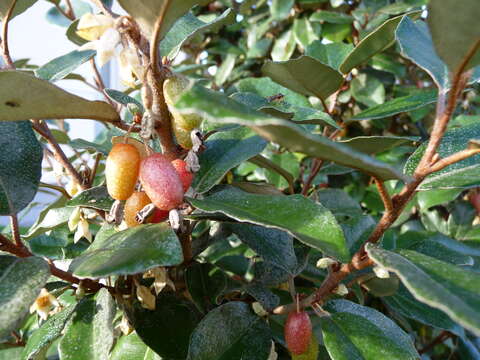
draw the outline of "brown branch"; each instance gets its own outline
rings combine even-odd
[[[435,347],[435,346],[440,344],[442,343],[449,338],[453,336],[453,334],[445,330],[444,330],[428,344],[422,348],[423,349],[418,350],[419,354],[423,354],[429,351]]]
[[[383,181],[382,181],[376,177],[374,177],[374,181],[377,187],[380,196],[383,202],[385,209],[387,213],[391,213],[393,210],[393,206],[391,198],[386,189],[384,185]]]
[[[19,228],[18,218],[16,214],[14,214],[10,216],[10,221],[12,236],[15,242],[15,245],[20,248],[25,247],[21,239]]]
[[[7,68],[14,69],[15,67],[9,52],[8,39],[8,29],[9,21],[13,12],[14,9],[17,2],[17,0],[14,0],[11,5],[2,21],[3,24],[2,29],[2,40],[3,58],[6,64]]]
[[[74,10],[70,0],[65,0],[66,5],[67,9],[66,14],[67,14],[69,19],[71,20],[75,20],[76,17],[75,16]]]
[[[165,0],[162,7],[159,15],[156,20],[152,36],[150,43],[150,61],[152,65],[153,73],[157,79],[160,75],[158,70],[160,65],[159,58],[159,54],[158,43],[160,39],[160,35],[161,27],[163,23],[165,15],[170,5],[170,0]]]
[[[430,173],[438,172],[439,171],[450,165],[458,162],[480,153],[480,149],[466,149],[439,160],[433,164],[430,168]]]
[[[307,196],[309,190],[313,181],[318,174],[322,167],[324,162],[323,160],[314,158],[313,163],[312,169],[303,187],[301,194],[305,196]]]
[[[58,11],[65,17],[70,20],[74,20],[74,18],[64,10],[62,8],[59,3],[54,3],[55,6]]]
[[[94,182],[97,171],[98,170],[98,166],[100,162],[102,157],[102,153],[97,153],[95,156],[95,161],[92,170],[89,182],[89,187],[92,187]]]
[[[105,5],[101,0],[91,0],[91,2],[95,4],[104,14],[107,14],[115,18],[118,15],[116,15],[107,7]]]

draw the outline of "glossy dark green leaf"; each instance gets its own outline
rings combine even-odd
[[[338,12],[322,10],[321,10],[314,12],[310,17],[310,21],[319,21],[332,23],[339,24],[349,24],[353,22],[354,18],[350,15],[346,14],[342,12]]]
[[[351,94],[356,101],[370,107],[379,105],[384,103],[385,99],[385,88],[382,82],[375,77],[364,74],[360,74],[351,81],[350,86]]]
[[[200,111],[210,121],[224,123],[235,123],[249,126],[263,137],[273,142],[277,143],[294,152],[299,152],[360,170],[383,179],[406,179],[397,170],[382,162],[363,154],[353,151],[348,146],[334,142],[324,137],[312,135],[293,123],[280,119],[267,116],[251,109],[246,106],[231,99],[220,93],[211,91],[201,87],[195,87],[184,93],[176,106],[183,112]]]
[[[384,250],[367,244],[367,252],[374,262],[397,274],[403,283],[416,299],[444,312],[455,321],[476,334],[480,334],[480,317],[478,310],[480,303],[480,279],[476,273],[410,250],[399,250],[395,252]]]
[[[75,243],[74,244],[73,237],[68,237],[69,230],[66,228],[66,233],[61,234],[54,231],[49,235],[44,234],[34,237],[28,241],[27,245],[32,253],[37,256],[46,257],[52,260],[61,260],[74,258],[84,251],[88,246],[84,241]]]
[[[136,332],[134,332],[126,336],[121,336],[117,341],[115,346],[109,359],[112,360],[162,360],[162,358],[157,354],[143,342]]]
[[[298,265],[293,246],[293,240],[291,236],[285,232],[275,229],[270,229],[260,226],[236,223],[226,225],[241,241],[247,245],[266,261],[273,263],[287,272],[293,275],[295,270]]]
[[[60,199],[43,210],[37,220],[29,229],[27,233],[24,237],[28,239],[37,236],[46,232],[60,225],[67,223],[68,220],[71,214],[74,210],[74,208],[70,208],[64,207],[66,200],[65,198],[60,198]]]
[[[184,299],[177,297],[171,293],[162,292],[157,298],[156,303],[156,309],[153,311],[145,309],[137,302],[126,308],[126,314],[130,324],[134,327],[138,335],[148,347],[152,349],[159,355],[161,359],[178,360],[184,360],[187,355],[189,340],[200,318],[199,314],[194,305]]]
[[[345,58],[353,49],[353,45],[340,42],[338,43],[323,44],[320,40],[311,43],[306,49],[305,54],[318,60],[324,64],[328,65],[338,71],[341,64]]]
[[[77,305],[70,305],[59,313],[56,314],[47,319],[29,338],[23,350],[21,360],[31,360],[36,359],[44,353],[52,343],[55,340],[60,336],[67,322],[71,317]]]
[[[188,12],[176,21],[168,32],[165,37],[160,43],[160,52],[162,55],[172,59],[177,55],[182,45],[194,37],[195,37],[208,32],[217,32],[224,26],[229,25],[235,22],[235,14],[231,9],[227,9],[224,13],[219,16],[212,21],[206,22],[197,17],[190,12]]]
[[[455,199],[462,191],[462,189],[448,189],[444,190],[440,189],[438,190],[434,190],[422,191],[418,193],[416,197],[419,206],[422,211],[425,211],[434,206],[439,205],[445,204]]]
[[[27,206],[33,199],[37,191],[41,175],[41,167],[43,155],[43,150],[35,135],[29,121],[10,122],[0,122],[0,133],[7,135],[0,138],[0,149],[2,149],[0,157],[0,215],[5,215],[16,214]]]
[[[10,17],[10,20],[27,10],[30,7],[35,4],[37,0],[17,0],[15,3],[14,0],[6,0],[1,2],[0,7],[0,17],[3,19],[6,15],[9,10],[13,5],[15,6],[12,13]]]
[[[41,119],[94,119],[104,121],[116,122],[120,120],[119,116],[115,109],[108,103],[100,101],[90,101],[69,93],[52,84],[47,81],[39,79],[29,74],[18,71],[9,70],[0,72],[0,81],[4,84],[10,84],[10,86],[1,86],[0,91],[0,115],[1,121],[18,121],[32,118]]]
[[[347,73],[357,66],[363,63],[376,54],[391,46],[395,40],[395,29],[404,15],[401,15],[388,20],[366,36],[360,42],[348,56],[344,60],[340,67],[340,72]]]
[[[113,204],[113,200],[108,194],[106,186],[97,186],[86,190],[82,191],[76,195],[65,204],[68,207],[75,207],[79,206],[102,210],[109,211]]]
[[[480,167],[478,164],[480,155],[476,155],[451,165],[427,177],[419,188],[420,190],[435,189],[446,189],[466,187],[471,187],[480,184]],[[480,139],[480,124],[476,123],[461,128],[457,128],[447,131],[441,141],[438,151],[438,153],[442,159],[457,152],[466,149],[470,139]],[[410,157],[405,165],[405,173],[412,174],[424,153],[427,143],[423,143]]]
[[[48,279],[50,275],[50,270],[48,264],[42,259],[37,257],[19,258],[11,256],[0,256],[0,309],[0,338],[10,334],[11,331],[16,330],[18,325],[23,321],[26,314]]]
[[[267,287],[260,282],[250,282],[241,289],[251,296],[267,311],[272,311],[279,306],[280,302],[280,298],[275,294]]]
[[[426,71],[432,78],[440,88],[446,88],[449,81],[448,70],[445,64],[438,56],[435,51],[427,24],[421,20],[413,21],[408,17],[404,17],[398,26],[396,32],[396,37],[401,49],[402,55],[409,59]]]
[[[342,75],[334,69],[309,56],[301,56],[301,57],[283,62],[266,62],[262,68],[262,73],[281,85],[299,93],[310,96],[315,96],[322,99],[325,99],[339,89],[343,81]],[[316,73],[316,77],[311,75]]]
[[[409,359],[414,360],[420,358],[409,336],[391,320],[381,313],[371,308],[362,306],[346,300],[335,300],[327,303],[324,309],[331,314],[327,316],[321,317],[323,339],[328,352],[333,360],[372,360],[381,358],[387,360]]]
[[[99,244],[95,241],[87,251],[77,258],[71,263],[70,268],[77,276],[81,277],[98,278],[113,275],[126,275],[140,273],[157,266],[171,266],[180,264],[183,260],[181,245],[175,233],[168,224],[162,223],[160,224],[150,224],[136,227],[119,232]]]
[[[267,144],[265,140],[246,127],[241,127],[230,131],[225,131],[217,133],[209,137],[208,141],[205,143],[206,149],[199,157],[200,165],[200,170],[195,176],[192,186],[198,193],[203,193],[209,190],[221,181],[228,171],[261,152]]]
[[[296,42],[300,48],[305,49],[310,44],[314,41],[319,39],[319,36],[315,32],[310,21],[309,21],[307,17],[297,17],[293,22],[292,31],[293,29],[293,35]]]
[[[421,91],[414,93],[414,94],[396,98],[388,101],[382,104],[371,107],[355,115],[347,121],[375,119],[379,119],[405,112],[421,108],[437,101],[437,91],[428,90],[426,91]]]
[[[126,106],[130,104],[134,104],[139,110],[142,114],[144,112],[144,108],[142,104],[136,99],[130,96],[129,96],[123,92],[113,89],[105,89],[104,91],[108,96],[108,97],[117,102],[121,104]]]
[[[271,52],[271,56],[273,61],[284,61],[289,60],[295,50],[296,46],[295,38],[292,30],[290,29],[282,34],[276,39]]]
[[[474,0],[463,0],[460,7],[458,2],[454,0],[434,0],[429,2],[428,11],[428,22],[432,36],[436,51],[448,66],[451,72],[456,71],[469,52],[476,46],[476,50],[473,57],[468,63],[465,70],[480,64],[480,29],[478,26],[478,19],[480,16],[480,7],[478,1]]]
[[[353,217],[358,216],[362,214],[362,210],[360,204],[352,198],[344,191],[340,189],[330,188],[325,189],[321,189],[316,192],[310,197],[314,199],[330,210],[334,215],[339,216],[348,216]]]
[[[95,143],[91,142],[81,139],[74,139],[70,141],[69,145],[76,149],[83,150],[90,150],[102,153],[102,154],[107,155],[110,151],[112,146],[110,142],[106,143]]]
[[[294,4],[294,0],[273,0],[272,3],[270,11],[271,11],[272,16],[271,16],[273,20],[282,20],[288,17],[292,8]]]
[[[368,154],[373,154],[378,153],[389,150],[396,147],[404,145],[411,145],[415,140],[415,138],[402,137],[394,136],[361,136],[349,139],[340,141],[342,143],[349,146],[354,149],[361,152]]]
[[[113,322],[116,311],[115,302],[107,289],[103,288],[97,293],[96,298],[85,299],[77,305],[73,319],[67,325],[63,336],[59,344],[59,352],[61,360],[100,360],[107,359],[114,341],[113,330]]]
[[[382,301],[390,307],[394,311],[403,316],[420,322],[427,325],[452,332],[460,336],[464,336],[464,332],[463,328],[450,319],[446,314],[421,302],[417,301],[408,291],[404,286],[401,286],[395,295],[382,298]]]
[[[229,359],[234,360],[238,359],[267,360],[270,352],[271,342],[270,330],[264,321],[252,312],[248,304],[240,302],[229,302],[211,311],[200,323],[195,329],[191,337],[187,360],[218,360]]]
[[[35,75],[39,78],[45,80],[52,81],[52,82],[63,79],[64,77],[68,75],[81,65],[93,57],[97,52],[93,50],[86,50],[82,51],[74,50],[74,51],[56,58],[52,60],[35,70]]]
[[[247,222],[287,231],[304,243],[342,261],[348,260],[349,255],[343,234],[333,215],[325,207],[299,195],[277,196],[250,194],[230,186],[220,186],[211,194],[202,199],[189,199],[192,205],[206,212],[213,213],[220,212],[242,222]],[[301,213],[302,217],[296,216]]]
[[[69,40],[75,44],[80,46],[85,44],[89,41],[77,35],[77,27],[80,20],[81,19],[77,19],[70,24],[66,32],[66,35]]]
[[[216,303],[216,297],[222,293],[227,288],[227,277],[222,271],[209,264],[205,264],[195,263],[187,268],[185,274],[185,280],[188,291],[193,301],[200,311],[204,313],[211,309]]]

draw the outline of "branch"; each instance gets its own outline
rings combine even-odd
[[[385,209],[387,213],[391,213],[393,210],[393,206],[391,198],[382,181],[376,177],[374,177],[374,180],[381,198],[384,204]]]
[[[324,162],[323,160],[318,159],[314,158],[313,163],[312,169],[304,185],[301,193],[305,196],[307,195],[313,181],[318,174],[322,167]]]
[[[448,166],[463,160],[480,153],[480,149],[476,148],[478,149],[466,149],[439,160],[430,167],[430,173],[438,172]]]
[[[61,186],[40,182],[39,185],[41,187],[47,188],[55,190],[59,192],[69,199],[71,199],[71,197],[65,189]]]
[[[104,14],[107,14],[114,18],[118,16],[116,15],[106,6],[105,5],[101,0],[91,0],[91,2],[95,4]]]
[[[8,29],[9,21],[13,12],[14,9],[17,2],[17,0],[13,0],[13,1],[5,16],[2,21],[3,25],[2,30],[2,40],[3,58],[7,66],[7,68],[14,69],[15,67],[10,55],[9,51],[8,40]]]
[[[21,239],[19,228],[19,226],[18,219],[16,214],[14,214],[10,216],[10,221],[11,227],[12,237],[14,240],[17,247],[21,248],[25,247]]]
[[[152,37],[150,43],[150,59],[155,77],[158,78],[160,74],[159,74],[158,70],[159,62],[159,50],[157,46],[160,36],[161,27],[163,23],[165,15],[170,5],[170,0],[164,0],[164,2],[159,15],[155,23]]]

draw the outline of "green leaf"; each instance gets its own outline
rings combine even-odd
[[[378,359],[381,353],[381,360],[414,360],[420,357],[417,352],[412,341],[406,333],[391,320],[378,311],[371,308],[362,306],[346,300],[335,300],[327,303],[325,309],[331,315],[321,317],[323,339],[328,352],[333,360],[371,360]]]
[[[294,52],[296,47],[295,38],[292,30],[290,29],[283,33],[276,39],[271,52],[271,56],[273,61],[284,61],[289,60]]]
[[[362,214],[362,210],[360,204],[349,196],[346,192],[340,189],[330,188],[325,189],[321,189],[314,193],[311,197],[316,200],[331,211],[334,215],[339,216],[343,216],[356,217]]]
[[[74,274],[80,277],[97,278],[114,275],[127,275],[140,273],[152,268],[159,266],[171,266],[180,264],[183,260],[181,245],[175,233],[168,224],[161,223],[159,224],[150,224],[136,227],[119,232],[100,243],[94,242],[89,249],[71,263],[70,268]]]
[[[66,32],[66,35],[69,40],[75,44],[80,46],[85,44],[89,41],[77,35],[77,27],[80,20],[81,19],[77,19],[70,24]]]
[[[79,303],[72,319],[65,328],[65,332],[59,344],[59,352],[61,360],[100,360],[107,359],[114,341],[113,330],[113,322],[116,311],[116,306],[114,301],[107,289],[103,288],[97,293],[94,301],[93,298],[85,299]]]
[[[195,327],[198,323],[200,318],[199,314],[192,303],[182,298],[177,297],[171,293],[161,292],[157,298],[156,303],[156,309],[153,311],[145,309],[137,301],[131,306],[127,306],[126,311],[127,318],[145,344],[155,351],[162,359],[177,360],[184,360],[187,355],[189,340]]]
[[[347,121],[361,120],[378,119],[384,118],[401,113],[421,108],[437,101],[437,91],[433,90],[427,90],[425,91],[418,91],[413,94],[393,99],[382,104],[371,107],[355,115]]]
[[[339,42],[339,43],[324,44],[318,40],[311,43],[307,48],[305,52],[305,55],[312,57],[318,60],[324,64],[328,65],[338,71],[341,64],[345,58],[353,49],[353,45]]]
[[[142,104],[137,100],[134,98],[129,96],[123,92],[117,90],[111,89],[105,89],[104,91],[108,96],[110,98],[118,103],[126,106],[130,104],[133,104],[139,108],[141,113],[145,112],[144,111],[144,108]]]
[[[404,286],[401,286],[394,296],[383,297],[382,301],[395,312],[403,316],[420,322],[427,325],[452,332],[460,336],[464,336],[464,331],[462,327],[457,324],[439,310],[431,307],[416,300],[408,291]]]
[[[235,22],[235,14],[231,9],[227,9],[226,11],[212,21],[208,22],[203,21],[190,12],[188,12],[176,21],[160,43],[160,52],[162,56],[166,56],[170,59],[175,58],[183,44],[195,37],[197,37],[205,33],[217,32],[224,26],[232,24]]]
[[[350,86],[352,96],[359,102],[370,107],[379,105],[384,103],[385,99],[385,89],[382,82],[372,76],[368,76],[365,74],[360,74],[351,81]]]
[[[325,99],[339,89],[343,81],[343,77],[339,72],[327,65],[323,64],[314,58],[307,56],[301,56],[301,57],[283,62],[266,62],[262,68],[262,73],[281,85],[299,93],[310,96],[315,96],[322,99]],[[311,75],[316,73],[316,77]]]
[[[74,139],[70,141],[69,145],[76,149],[83,150],[91,150],[97,152],[99,152],[107,156],[111,149],[112,145],[109,141],[102,143],[95,143],[91,142],[81,139]]]
[[[37,191],[41,175],[41,167],[43,155],[43,150],[35,135],[29,121],[11,122],[0,122],[0,133],[5,135],[0,138],[0,149],[2,149],[0,157],[0,215],[12,215],[17,213],[26,207],[33,199]]]
[[[188,291],[193,301],[199,310],[204,313],[211,309],[212,305],[217,303],[216,298],[227,288],[227,277],[222,271],[209,264],[205,264],[195,263],[187,268],[185,272],[185,280]]]
[[[228,53],[225,57],[222,63],[218,68],[217,72],[215,74],[215,82],[218,86],[222,86],[227,80],[232,72],[235,66],[235,62],[237,58],[237,54],[233,53]]]
[[[65,232],[54,231],[48,235],[39,235],[29,240],[27,244],[30,250],[34,255],[39,256],[46,257],[52,260],[61,260],[73,258],[77,256],[87,248],[86,242],[81,241],[81,242],[74,243],[73,238],[68,236],[69,232],[68,228],[65,228]]]
[[[340,143],[347,145],[356,150],[368,154],[373,154],[378,153],[389,150],[396,147],[404,145],[411,145],[416,139],[411,137],[387,136],[361,136],[349,139],[340,141]]]
[[[436,51],[448,66],[451,72],[456,71],[469,52],[476,46],[475,54],[468,63],[464,70],[466,70],[480,64],[480,29],[478,25],[478,20],[480,17],[480,7],[477,0],[463,0],[460,7],[458,2],[454,0],[431,0],[428,6],[428,18],[427,18],[433,41]]]
[[[208,213],[220,212],[241,222],[247,222],[287,231],[304,243],[342,261],[348,260],[349,256],[344,237],[340,227],[331,213],[324,207],[300,195],[278,196],[251,194],[230,186],[219,186],[216,191],[202,199],[188,199],[192,205]],[[301,218],[298,214],[302,214]]]
[[[94,119],[103,121],[116,122],[120,121],[119,116],[113,107],[107,103],[100,101],[90,101],[69,93],[52,84],[47,81],[36,78],[26,73],[9,70],[0,72],[0,82],[10,85],[0,87],[0,103],[2,106],[0,109],[0,115],[1,121],[18,121],[32,118],[39,119],[49,119],[53,118],[68,119],[72,118],[85,119]]]
[[[176,106],[179,110],[188,112],[195,111],[201,112],[211,122],[234,123],[248,126],[265,138],[281,145],[293,152],[299,152],[325,160],[332,161],[342,165],[358,169],[381,179],[406,179],[397,170],[382,162],[363,154],[353,151],[348,146],[334,142],[322,136],[316,136],[306,132],[303,128],[284,120],[267,116],[251,109],[246,106],[231,99],[222,94],[195,85],[193,88],[183,94]]]
[[[237,235],[239,239],[253,250],[266,261],[270,262],[293,276],[298,265],[293,246],[293,239],[288,233],[275,229],[270,229],[260,226],[238,223],[226,224],[227,228]]]
[[[374,55],[382,51],[392,45],[395,40],[395,30],[400,21],[404,17],[401,15],[388,20],[370,33],[364,38],[360,42],[345,59],[340,66],[340,71],[344,73],[349,73],[352,69],[365,62]]]
[[[462,189],[450,189],[444,190],[441,189],[437,190],[422,191],[417,193],[417,199],[418,205],[422,211],[426,211],[433,206],[445,204],[449,202],[455,200],[462,191]]]
[[[60,225],[67,223],[68,219],[75,208],[59,207],[65,205],[66,199],[61,197],[57,202],[53,203],[53,204],[42,211],[41,216],[37,220],[30,228],[27,233],[24,237],[28,239],[37,236],[55,228]]]
[[[22,13],[28,9],[30,7],[35,4],[37,0],[17,0],[15,4],[16,5],[14,5],[14,0],[5,0],[0,3],[0,15],[2,22],[6,15],[9,10],[12,6],[13,5],[15,6],[14,9],[10,17],[10,21],[11,20],[16,16]]]
[[[149,39],[151,38],[156,21],[164,6],[167,5],[163,18],[159,32],[159,41],[163,39],[167,33],[177,20],[187,13],[193,6],[198,5],[202,6],[208,4],[212,0],[184,0],[180,2],[176,1],[176,2],[164,0],[119,0],[118,2],[124,10],[125,10],[136,20],[145,36]],[[150,46],[157,46],[157,44],[150,44]]]
[[[93,50],[87,50],[81,51],[75,50],[71,52],[62,56],[56,58],[50,61],[44,65],[35,70],[35,75],[39,78],[45,80],[52,81],[52,82],[63,79],[64,77],[68,75],[81,65],[92,58],[97,52]]]
[[[46,352],[53,341],[60,337],[67,322],[71,317],[77,305],[70,305],[59,313],[56,314],[50,317],[42,324],[40,328],[33,332],[33,333],[29,338],[23,350],[21,360],[31,360],[42,359],[42,355]]]
[[[270,8],[271,16],[272,20],[280,21],[285,19],[289,16],[291,11],[294,4],[294,0],[272,0],[272,3]]]
[[[306,16],[302,18],[295,18],[292,29],[293,29],[293,33],[295,40],[300,47],[304,49],[310,44],[314,41],[319,39],[318,35],[315,32],[310,22]]]
[[[198,193],[203,193],[209,190],[221,181],[228,171],[261,152],[265,147],[267,143],[264,139],[257,135],[246,127],[241,127],[231,131],[225,131],[217,133],[211,136],[205,144],[206,150],[199,156],[200,166],[200,170],[195,176],[192,186]]]
[[[136,332],[134,332],[126,336],[121,336],[117,341],[115,346],[109,359],[112,360],[162,360],[162,358],[157,354],[143,342]]]
[[[246,303],[236,302],[231,302],[222,305],[212,311],[201,321],[192,334],[190,342],[187,360],[209,360],[236,359],[267,360],[269,356],[271,344],[271,337],[269,328],[263,320],[254,314]]]
[[[435,82],[439,88],[447,88],[449,80],[448,70],[445,64],[438,56],[435,51],[427,24],[421,20],[414,22],[408,17],[404,17],[397,27],[396,34],[396,38],[400,46],[402,55],[412,61],[427,72]]]
[[[48,264],[42,259],[37,257],[19,258],[11,256],[0,256],[0,309],[0,339],[7,335],[19,326],[43,287],[50,276],[50,270]]]
[[[428,176],[419,186],[419,190],[436,189],[448,189],[466,187],[472,187],[480,184],[480,168],[479,164],[480,155],[476,155],[448,166],[445,168]],[[444,158],[457,152],[466,149],[470,139],[480,139],[480,124],[476,123],[475,124],[453,129],[446,132],[438,148],[438,152],[440,158]],[[412,174],[420,161],[426,148],[427,143],[423,143],[410,157],[405,165],[404,173]]]
[[[314,22],[315,21],[327,22],[331,23],[340,24],[349,24],[353,22],[354,18],[350,15],[340,12],[328,11],[324,10],[321,10],[314,12],[310,18],[310,21]]]
[[[392,252],[367,244],[367,252],[374,262],[397,274],[403,283],[416,299],[433,307],[441,310],[464,327],[476,334],[480,334],[480,316],[478,312],[480,305],[480,280],[476,272],[466,270],[450,264],[410,250],[400,250]]]
[[[102,210],[109,211],[114,201],[109,195],[106,186],[96,186],[83,191],[77,194],[70,200],[65,204],[68,207],[75,207],[79,206]]]

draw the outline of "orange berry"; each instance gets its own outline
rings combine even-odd
[[[175,208],[183,202],[184,193],[180,177],[168,158],[161,154],[156,153],[149,156],[141,161],[140,172],[140,180],[146,193],[156,207],[161,210],[170,210]]]
[[[108,192],[113,199],[118,200],[125,200],[130,197],[134,190],[138,177],[141,158],[139,152],[133,145],[120,143],[121,144],[115,144],[107,157],[105,173]]]
[[[310,319],[307,313],[303,311],[298,312],[293,310],[288,316],[285,324],[284,331],[285,340],[288,348],[291,353],[297,355],[305,353],[308,349],[312,336],[312,327]]]
[[[180,159],[177,159],[171,162],[174,167],[179,175],[180,179],[181,180],[184,192],[185,192],[189,189],[194,177],[194,174],[190,172],[186,169],[186,162]]]
[[[134,192],[127,200],[125,204],[124,211],[124,219],[128,227],[134,227],[140,225],[135,219],[138,212],[143,209],[147,205],[151,203],[151,199],[147,196],[145,192],[141,191],[142,192]]]

